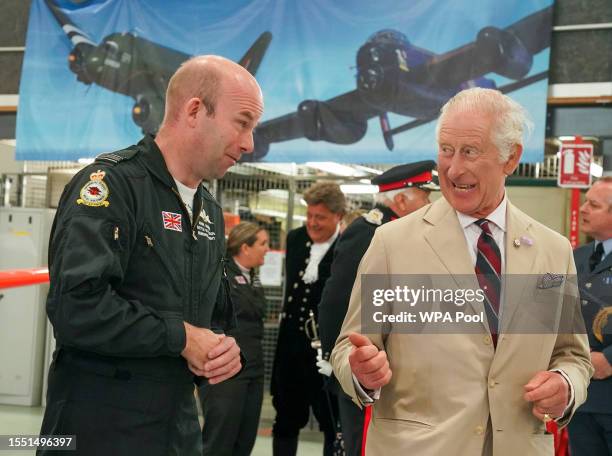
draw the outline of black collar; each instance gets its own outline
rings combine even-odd
[[[383,217],[382,224],[384,224],[392,220],[399,218],[399,217],[393,210],[386,206],[382,204],[376,204],[375,208],[379,209],[383,214]]]

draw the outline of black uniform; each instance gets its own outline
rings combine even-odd
[[[330,277],[327,281],[323,290],[319,307],[319,329],[323,352],[323,358],[328,360],[347,312],[351,294],[361,259],[367,250],[377,227],[397,217],[392,210],[383,205],[377,205],[373,210],[352,222],[347,228],[339,239],[335,248]],[[364,420],[364,412],[342,390],[333,373],[329,380],[329,387],[338,398],[339,413],[345,447],[347,456],[361,455],[361,448]]]
[[[202,185],[197,189],[193,206],[195,226],[191,222],[161,153],[150,136],[138,144],[122,151],[102,155],[92,164],[77,174],[64,190],[52,229],[49,254],[51,284],[47,301],[47,310],[57,341],[57,349],[50,369],[46,410],[40,434],[74,434],[76,438],[78,455],[201,455],[201,436],[193,393],[195,379],[180,354],[186,344],[183,320],[199,327],[227,327],[233,316],[231,303],[225,301],[221,287],[224,247],[223,211]]]
[[[199,391],[205,422],[202,433],[204,455],[219,456],[246,456],[250,455],[256,439],[263,395],[264,371],[263,349],[262,345],[264,329],[263,321],[266,310],[266,301],[262,285],[257,276],[253,275],[250,283],[233,260],[229,260],[227,270],[232,301],[236,312],[237,326],[228,333],[235,338],[246,360],[246,364],[238,375],[219,384],[202,386]]]
[[[300,429],[308,423],[310,406],[325,435],[327,446],[332,445],[335,435],[335,425],[331,418],[328,400],[322,388],[323,380],[316,367],[316,352],[311,346],[311,341],[305,333],[304,326],[311,310],[318,316],[318,305],[324,284],[329,276],[335,241],[320,262],[318,268],[318,280],[311,284],[305,284],[302,279],[310,253],[312,242],[304,226],[288,233],[285,266],[285,291],[282,316],[274,361],[271,384],[271,389],[276,415],[273,427],[275,454],[295,454],[293,448],[297,441]]]
[[[603,258],[591,272],[589,260],[594,251],[594,243],[589,243],[575,250],[574,257],[577,269],[583,315],[585,322],[591,350],[603,353],[608,362],[612,364],[612,252]],[[587,455],[592,456],[612,454],[612,376],[602,380],[591,379],[588,389],[587,399],[577,410],[569,425],[569,436],[572,455],[577,456]]]

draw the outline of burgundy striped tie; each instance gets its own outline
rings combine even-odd
[[[483,230],[477,242],[477,257],[475,271],[479,284],[485,295],[485,309],[487,316],[490,329],[494,344],[496,347],[499,330],[499,315],[501,288],[501,254],[498,246],[494,239],[487,219],[479,219],[475,223]]]

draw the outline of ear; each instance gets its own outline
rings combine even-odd
[[[505,175],[508,176],[512,174],[516,169],[520,161],[522,154],[523,149],[522,145],[517,144],[514,145],[511,153],[508,159],[504,164],[503,170]]]
[[[198,97],[193,97],[186,102],[184,106],[184,110],[187,120],[187,124],[192,128],[196,126],[197,122],[197,118],[199,114],[202,109],[202,102]]]
[[[240,246],[240,250],[241,254],[246,255],[250,254],[249,253],[249,246],[245,243],[244,243]]]
[[[402,192],[395,195],[393,199],[395,204],[398,209],[402,211],[406,209],[406,199],[407,199],[406,195]]]

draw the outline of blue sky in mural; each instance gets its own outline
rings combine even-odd
[[[75,4],[67,0],[58,0],[66,15],[97,44],[110,33],[129,32],[164,46],[189,54],[219,54],[237,61],[263,31],[272,31],[273,39],[257,74],[265,99],[264,121],[293,112],[306,99],[325,100],[356,89],[356,53],[373,33],[383,29],[394,29],[404,34],[414,46],[440,54],[474,41],[478,32],[485,26],[505,27],[551,4],[545,0],[521,0],[502,2],[494,0],[380,0],[376,2],[360,0],[326,1],[318,0],[194,1],[132,0],[92,1]],[[137,142],[142,134],[130,116],[135,99],[98,86],[80,83],[68,67],[67,58],[72,46],[43,0],[33,0],[20,91],[17,132],[17,155],[19,159],[65,160],[92,156]],[[271,144],[265,161],[294,162],[331,160],[348,163],[397,163],[435,157],[434,122],[396,135],[394,151],[385,148],[378,118],[371,118],[366,136],[354,144],[340,145],[301,139]],[[511,93],[513,97],[527,108],[535,124],[535,130],[526,145],[524,161],[540,161],[543,155],[547,80],[543,80]],[[548,70],[549,48],[535,56],[529,75]],[[409,117],[389,114],[392,127],[413,120]],[[489,73],[498,86],[513,81]]]

